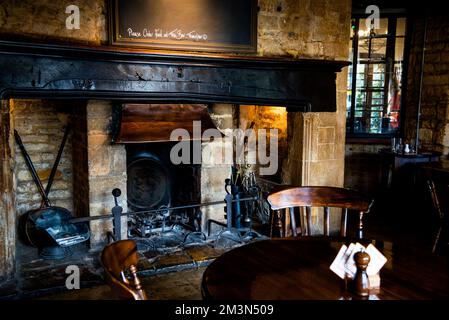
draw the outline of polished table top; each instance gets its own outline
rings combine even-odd
[[[204,299],[233,300],[285,300],[304,299],[311,300],[358,299],[346,291],[344,281],[328,269],[344,241],[321,238],[285,238],[283,239],[265,240],[249,244],[232,250],[222,255],[209,265],[204,274],[202,286],[203,295]],[[449,299],[449,275],[447,261],[445,257],[434,255],[409,248],[405,249],[396,248],[392,243],[379,243],[374,243],[384,254],[389,260],[381,271],[381,288],[370,295],[370,299]]]

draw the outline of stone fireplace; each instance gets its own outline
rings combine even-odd
[[[53,205],[64,207],[80,218],[109,215],[114,204],[114,198],[111,193],[112,189],[119,188],[122,193],[119,202],[125,212],[142,211],[171,206],[179,206],[219,201],[223,201],[225,195],[224,182],[230,175],[230,165],[217,160],[225,151],[220,143],[213,141],[201,141],[201,159],[206,155],[212,161],[190,166],[178,166],[170,163],[169,156],[173,141],[143,141],[139,143],[117,143],[114,137],[117,125],[116,107],[126,104],[126,100],[107,99],[111,94],[103,94],[102,99],[79,99],[75,88],[62,91],[75,94],[71,99],[53,99],[33,97],[8,99],[4,104],[4,120],[8,121],[8,136],[14,128],[20,133],[42,180],[46,182],[65,126],[70,126],[71,130],[56,177],[54,185],[49,195]],[[274,103],[275,107],[244,103],[240,98],[226,97],[234,103],[214,102],[219,96],[215,94],[206,105],[208,114],[217,128],[223,131],[230,129],[277,129],[279,133],[279,168],[268,178],[276,183],[288,182],[289,173],[285,170],[298,158],[309,154],[290,154],[293,149],[288,146],[299,138],[289,123],[296,111],[318,109],[327,105],[321,95],[316,104],[301,101],[312,101],[315,94],[312,90],[309,98],[297,100],[297,105]],[[145,237],[154,231],[161,232],[168,221],[174,217],[178,225],[184,225],[191,231],[208,232],[208,219],[225,223],[224,206],[206,206],[200,210],[187,210],[167,215],[158,220],[138,224],[138,214],[131,219],[122,217],[121,238],[130,236]],[[8,143],[12,150],[9,164],[12,171],[10,212],[14,214],[16,222],[29,209],[39,207],[40,199],[17,146],[10,139]],[[107,233],[113,230],[112,219],[89,221],[91,235],[88,245],[89,250],[100,250],[107,242]],[[18,263],[33,256],[30,250],[25,248],[26,255],[21,250],[20,236],[13,231],[10,240]],[[332,127],[323,126],[319,134],[319,141],[325,146],[335,138]],[[88,81],[81,84],[86,86],[84,94],[98,87]],[[248,101],[262,99],[270,103],[269,97],[252,97],[249,91]],[[183,100],[175,100],[172,105],[182,107]],[[310,125],[300,130],[314,130]],[[311,163],[307,162],[301,167],[306,169]],[[300,66],[297,75],[303,77]],[[79,82],[71,81],[72,85],[79,86]],[[210,73],[205,71],[204,76],[210,77]],[[329,82],[332,91],[335,83]],[[309,76],[312,69],[305,69]],[[301,135],[314,133],[303,131]],[[110,89],[118,90],[114,84]],[[153,124],[148,116],[149,126]],[[60,83],[65,87],[68,83]],[[222,90],[220,84],[217,89]]]
[[[118,104],[109,100],[86,100],[10,99],[10,129],[18,131],[45,187],[66,125],[71,128],[49,197],[52,205],[66,208],[77,218],[110,215],[114,200],[111,190],[118,187],[122,192],[119,202],[125,212],[135,212],[167,207],[176,207],[224,200],[225,195],[224,182],[230,175],[230,164],[213,161],[215,155],[224,153],[223,146],[218,143],[205,141],[201,142],[204,158],[212,156],[212,160],[201,164],[175,165],[170,160],[170,152],[175,142],[115,143],[114,129],[117,125],[114,114]],[[234,128],[246,128],[253,122],[256,128],[278,128],[280,137],[279,152],[281,164],[287,154],[287,112],[285,107],[266,107],[262,106],[212,103],[206,107],[214,124],[223,131]],[[17,144],[13,143],[12,159],[14,206],[17,222],[28,211],[39,207],[41,199]],[[195,209],[178,210],[171,214],[192,231],[208,232],[208,219],[225,222],[223,205]],[[90,221],[91,236],[88,247],[92,250],[100,249],[107,243],[107,232],[113,230],[112,219]],[[145,230],[140,230],[130,223],[136,220],[122,217],[122,237],[146,237],[152,232],[161,232],[161,224],[156,223]],[[34,249],[26,248],[18,234],[16,242],[26,253],[18,252],[20,259],[35,259],[37,254]],[[270,178],[277,183],[281,183],[282,165]]]
[[[125,211],[129,211],[127,182],[129,154],[135,152],[125,145],[112,143],[114,105],[128,103],[188,103],[207,104],[211,110],[210,114],[219,129],[245,127],[253,121],[259,129],[269,126],[264,119],[278,127],[276,120],[282,122],[284,130],[279,149],[282,156],[282,169],[271,178],[280,183],[342,185],[343,181],[345,110],[345,73],[337,75],[346,64],[347,46],[350,2],[339,3],[306,1],[303,7],[289,1],[280,1],[277,6],[269,1],[259,1],[259,20],[258,51],[255,56],[227,56],[192,53],[163,53],[105,47],[104,14],[101,0],[88,20],[95,32],[86,34],[82,31],[73,38],[92,44],[95,48],[79,45],[72,47],[66,43],[51,45],[31,41],[23,42],[0,41],[0,90],[1,96],[0,185],[2,201],[0,205],[0,237],[5,240],[0,243],[0,281],[14,277],[20,257],[16,252],[18,215],[40,201],[16,151],[12,130],[18,128],[39,167],[41,178],[45,178],[62,135],[65,122],[70,119],[73,129],[69,137],[53,188],[54,203],[69,208],[76,217],[108,215],[115,203],[110,191],[116,186],[123,191],[119,200]],[[200,165],[199,169],[200,202],[223,200],[224,179],[229,177],[229,166]],[[92,233],[90,248],[95,251],[105,243],[105,230],[111,230],[112,225],[110,219],[89,222]],[[208,217],[224,221],[223,206],[203,208],[202,213],[202,227]],[[37,129],[46,147],[29,131],[29,126],[45,118],[52,125]],[[27,110],[31,114],[27,122],[21,122],[19,114]],[[23,1],[23,11],[32,8],[31,1]],[[17,30],[29,33],[32,28],[20,25]],[[122,236],[126,236],[127,221],[123,220]],[[62,38],[69,39],[73,36],[64,33]],[[44,14],[39,19],[49,20]],[[215,148],[212,141],[208,150]],[[13,13],[4,19],[12,19]],[[7,6],[9,13],[14,9]]]

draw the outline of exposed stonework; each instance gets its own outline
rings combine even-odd
[[[66,0],[53,1],[49,0],[22,0],[18,1],[0,0],[0,34],[9,35],[16,35],[43,40],[52,41],[56,39],[66,41],[88,43],[94,45],[106,44],[107,40],[107,30],[106,23],[107,19],[106,0],[80,0],[76,1]],[[70,14],[66,13],[66,7],[72,4],[77,5],[80,9],[80,30],[72,29],[70,30],[66,28],[66,19]]]
[[[441,152],[446,155],[449,154],[449,18],[447,14],[439,16],[435,15],[428,19],[427,35],[427,39],[425,43],[425,61],[423,79],[421,112],[419,138],[422,149]],[[416,138],[416,116],[419,97],[419,88],[422,56],[424,21],[422,18],[414,22],[411,37],[411,46],[409,62],[406,103],[406,114],[405,133],[408,140]]]
[[[20,135],[24,145],[45,188],[64,134],[64,128],[69,122],[69,108],[63,109],[59,106],[51,102],[39,100],[11,100],[11,112],[13,116],[14,128]],[[16,209],[19,216],[32,209],[40,208],[41,197],[23,157],[18,145],[15,144],[14,170],[15,178]],[[52,205],[63,207],[73,212],[72,163],[72,149],[71,134],[69,134],[50,192],[48,196]]]
[[[119,188],[122,192],[119,203],[123,208],[124,212],[128,211],[126,198],[127,190],[126,151],[124,145],[115,145],[111,143],[112,137],[112,103],[104,101],[88,101],[87,110],[88,170],[89,186],[89,210],[90,216],[106,215],[110,215],[112,207],[114,207],[114,199],[111,193],[114,188]],[[91,221],[90,225],[91,231],[91,246],[94,248],[98,246],[104,245],[107,239],[106,235],[107,231],[112,231],[112,219]],[[126,239],[127,231],[127,220],[125,216],[122,220],[122,237]]]
[[[351,1],[307,0],[303,1],[293,0],[259,0],[260,9],[258,19],[258,55],[268,56],[273,55],[298,57],[340,59],[347,60],[347,45],[349,37],[349,22],[351,11]]]
[[[259,0],[258,29],[258,56],[283,56],[313,58],[347,59],[346,49],[340,45],[349,41],[345,34],[349,32],[349,19],[351,7],[351,0],[334,1],[328,0]],[[107,44],[108,40],[107,19],[108,21],[106,0],[80,0],[75,2],[67,0],[60,1],[44,0],[28,0],[16,1],[0,0],[0,34],[25,36],[29,38],[41,39],[53,41],[82,42],[94,45]],[[69,15],[65,13],[66,7],[71,4],[76,4],[80,9],[80,30],[66,30],[66,20]]]
[[[226,164],[224,159],[225,151],[221,142],[215,141],[202,143],[202,155],[203,161],[201,165],[201,202],[208,202],[224,200],[225,195],[224,188],[224,180],[230,177],[230,164]],[[210,109],[211,118],[213,119],[218,129],[223,130],[233,128],[233,110],[234,106],[229,104],[213,104]],[[224,222],[224,215],[223,206],[210,206],[202,208],[202,229],[207,232],[207,220],[212,219]]]
[[[339,90],[337,97],[337,113],[288,113],[288,139],[289,151],[283,173],[283,182],[288,184],[309,185],[316,185],[339,186],[343,186],[345,127],[345,97],[339,93],[344,89],[346,72],[342,72],[337,79],[337,86]]]

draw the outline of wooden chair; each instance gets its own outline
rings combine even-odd
[[[432,249],[432,253],[435,253],[437,248],[440,244],[441,240],[440,238],[446,223],[445,218],[445,214],[441,208],[439,198],[435,184],[432,178],[428,178],[427,181],[428,188],[431,196],[433,207],[435,211],[438,215],[439,220],[438,225],[438,229],[435,235],[435,237]]]
[[[346,237],[347,231],[347,226],[348,210],[353,210],[357,211],[359,215],[358,232],[358,237],[363,239],[363,215],[368,212],[373,202],[372,199],[366,197],[355,191],[343,188],[331,187],[294,187],[290,188],[270,194],[267,199],[271,207],[275,211],[272,215],[272,225],[280,231],[280,237],[286,234],[281,230],[286,228],[282,222],[283,211],[288,209],[290,217],[290,223],[293,237],[298,235],[295,216],[295,207],[305,207],[305,220],[301,211],[300,228],[300,233],[304,236],[311,236],[311,227],[312,223],[311,210],[312,207],[324,207],[324,235],[329,237],[330,221],[330,207],[343,208],[340,225],[340,236]],[[273,222],[276,217],[277,221]]]
[[[101,263],[105,271],[106,279],[114,293],[121,299],[148,300],[147,296],[141,285],[140,281],[137,276],[137,270],[136,266],[138,259],[137,246],[134,240],[121,240],[112,243],[105,246],[101,253]]]

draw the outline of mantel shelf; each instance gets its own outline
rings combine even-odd
[[[331,112],[336,110],[336,73],[350,63],[345,61],[275,58],[178,52],[150,52],[137,49],[127,49],[109,46],[89,47],[20,42],[0,40],[0,66],[2,70],[0,77],[0,94],[3,99],[11,97],[79,98],[86,99],[96,98],[127,101],[154,101],[196,103],[222,102],[239,104],[274,105],[285,106],[297,111]]]

